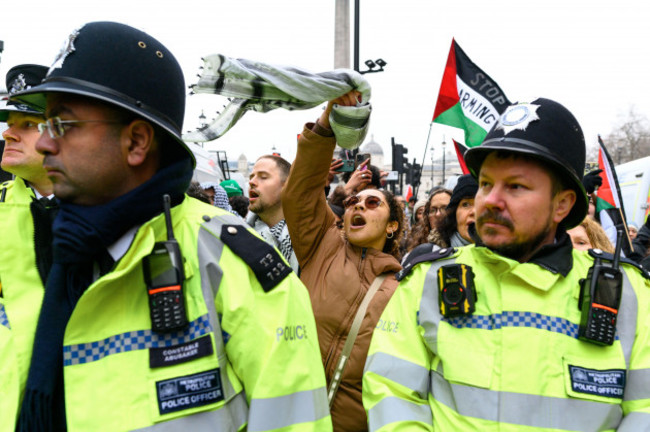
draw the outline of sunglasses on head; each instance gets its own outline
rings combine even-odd
[[[370,209],[374,209],[378,207],[383,204],[382,198],[372,195],[367,195],[363,201],[366,208]],[[345,208],[351,207],[357,204],[363,200],[358,196],[351,196],[344,200],[343,204]]]

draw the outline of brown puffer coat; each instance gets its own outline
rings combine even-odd
[[[358,307],[376,276],[386,273],[387,277],[370,304],[363,321],[331,410],[335,431],[367,431],[367,421],[361,398],[362,375],[372,334],[387,303],[398,285],[394,275],[402,268],[393,256],[374,249],[364,249],[350,245],[335,224],[335,218],[327,204],[324,189],[335,144],[334,138],[321,136],[329,131],[313,124],[307,124],[299,140],[297,155],[282,194],[283,209],[295,252],[299,262],[301,271],[300,277],[309,292],[315,316],[322,358],[329,385]]]

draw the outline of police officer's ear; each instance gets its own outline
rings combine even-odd
[[[553,199],[553,221],[559,224],[563,219],[567,217],[576,202],[577,196],[575,191],[571,189],[566,189],[558,193],[557,193]]]
[[[123,128],[121,138],[122,136],[123,150],[127,156],[127,161],[130,166],[134,167],[142,165],[148,158],[151,159],[153,153],[157,153],[157,146],[153,126],[147,121],[139,119],[135,119]]]

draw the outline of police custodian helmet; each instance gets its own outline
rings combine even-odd
[[[31,64],[22,64],[13,67],[7,72],[6,79],[6,87],[10,96],[26,89],[39,85],[46,75],[48,68],[44,66]],[[42,112],[35,109],[27,105],[11,101],[3,101],[4,105],[0,107],[0,122],[6,122],[10,112],[18,112],[37,115],[42,115]]]
[[[566,230],[576,226],[586,217],[588,209],[588,199],[582,181],[585,164],[585,140],[580,126],[574,116],[562,105],[549,99],[539,98],[530,103],[519,103],[509,106],[504,112],[497,123],[487,135],[480,146],[471,148],[465,153],[465,161],[472,174],[477,177],[484,160],[489,153],[496,150],[505,150],[529,155],[545,161],[555,168],[554,173],[560,176],[564,185],[576,192],[576,201],[570,213],[562,222]]]
[[[92,22],[71,33],[49,70],[42,84],[20,92],[10,99],[30,105],[43,112],[46,107],[46,93],[51,92],[71,93],[101,100],[133,112],[159,126],[186,149],[194,161],[194,156],[182,140],[181,134],[185,108],[186,89],[182,70],[178,62],[169,50],[157,40],[144,32],[123,24],[112,22]]]

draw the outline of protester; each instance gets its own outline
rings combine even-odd
[[[430,196],[425,206],[422,219],[420,223],[415,225],[412,230],[406,248],[408,252],[421,244],[434,241],[432,231],[441,223],[445,216],[447,207],[451,199],[452,191],[444,188],[437,188]]]
[[[570,237],[574,248],[579,250],[586,251],[590,249],[599,249],[605,252],[612,253],[614,252],[614,248],[602,227],[596,221],[589,217],[586,217],[579,225],[566,231]]]
[[[404,257],[402,264],[410,257],[432,252],[442,248],[455,247],[460,247],[475,243],[469,230],[474,230],[475,217],[474,206],[474,197],[478,189],[478,185],[472,175],[468,174],[460,177],[452,193],[451,199],[446,209],[444,218],[437,228],[432,230],[429,237],[431,241],[420,245],[413,249],[409,255]]]
[[[258,158],[249,177],[249,211],[246,222],[251,226],[270,244],[278,248],[295,272],[299,274],[299,264],[292,246],[292,242],[283,212],[281,197],[281,192],[289,173],[291,165],[285,159],[275,155],[268,155]]]
[[[25,387],[39,312],[43,298],[44,288],[52,261],[52,238],[51,225],[57,210],[57,205],[53,198],[53,186],[43,166],[43,156],[36,151],[36,142],[40,135],[37,126],[44,121],[43,114],[23,104],[9,102],[0,109],[0,122],[6,122],[8,128],[1,134],[6,143],[2,157],[2,168],[15,175],[15,180],[0,185],[0,280],[5,311],[6,323],[13,336],[21,395]],[[6,83],[10,95],[39,84],[49,69],[45,66],[26,64],[13,67],[7,72]]]
[[[370,160],[366,159],[351,173],[346,172],[342,176],[343,183],[338,185],[331,193],[328,199],[329,206],[337,219],[337,223],[341,229],[343,225],[343,217],[345,210],[344,202],[349,196],[366,189],[379,189],[381,185],[382,172],[376,167],[369,164]],[[332,180],[332,177],[343,164],[342,159],[333,159],[330,168],[326,185],[326,192]]]
[[[229,179],[230,180],[225,180],[220,183],[220,185],[227,193],[229,199],[235,196],[243,196],[243,190],[235,180]]]
[[[475,199],[476,229],[482,243],[457,249],[451,248],[405,263],[399,286],[381,317],[381,322],[394,323],[394,328],[375,328],[363,379],[363,397],[371,431],[399,430],[462,431],[524,430],[547,431],[603,430],[637,431],[650,429],[650,313],[650,283],[635,267],[621,263],[622,282],[601,283],[595,297],[583,297],[579,304],[581,286],[591,286],[587,279],[598,255],[603,266],[611,265],[612,256],[601,253],[575,253],[566,230],[578,225],[587,215],[587,197],[581,182],[585,159],[584,135],[573,115],[559,103],[541,98],[529,103],[520,103],[507,107],[481,145],[465,152],[465,163],[480,185]],[[617,313],[615,328],[610,315],[599,321],[604,306]],[[620,306],[611,299],[622,298]]]
[[[232,213],[237,214],[233,210],[230,204],[227,193],[221,185],[215,182],[203,182],[201,186],[210,199],[210,204]]]
[[[25,396],[17,431],[236,430],[331,430],[325,399],[324,379],[314,335],[316,330],[306,290],[275,249],[262,240],[236,216],[185,196],[196,162],[181,137],[185,103],[184,75],[174,56],[157,39],[128,26],[110,22],[92,22],[73,32],[42,83],[13,96],[16,100],[44,109],[47,121],[39,126],[42,134],[36,145],[61,204],[54,226],[54,258],[39,319]]]
[[[195,181],[191,181],[187,191],[187,195],[200,201],[213,206],[213,198],[209,196],[199,182]]]
[[[421,199],[416,202],[413,208],[412,215],[411,226],[414,227],[422,220],[424,215],[425,207],[428,201],[425,199]]]
[[[367,188],[353,194],[345,202],[343,230],[337,228],[335,216],[329,208],[323,192],[336,142],[330,127],[329,115],[334,103],[344,107],[355,105],[358,92],[351,92],[329,103],[316,123],[308,123],[300,135],[296,157],[282,195],[283,208],[301,270],[301,278],[309,291],[316,319],[322,359],[328,383],[334,429],[338,431],[359,431],[367,429],[366,417],[361,404],[361,378],[372,329],[380,324],[378,318],[397,285],[394,275],[400,268],[397,250],[403,226],[403,211],[389,191]],[[352,328],[361,303],[369,301],[367,312],[361,315],[362,321],[355,340]],[[352,343],[346,366],[341,354],[348,339]],[[353,174],[366,183],[370,176],[369,170],[360,170]],[[370,294],[378,286],[377,294]]]
[[[233,210],[242,218],[246,219],[248,213],[249,201],[248,197],[242,196],[233,196],[229,198],[230,204]]]
[[[412,226],[413,222],[414,216],[415,213],[414,208],[418,200],[416,196],[411,196],[408,201],[408,207],[407,205],[408,210],[407,215],[408,213],[409,222],[410,220]]]
[[[643,265],[646,270],[650,270],[649,264],[646,258],[649,254],[650,250],[650,217],[647,217],[645,223],[641,226],[632,242],[633,249],[629,258]]]
[[[628,222],[627,225],[628,229],[628,233],[631,241],[632,241],[637,237],[638,231],[638,226],[633,222]]]

